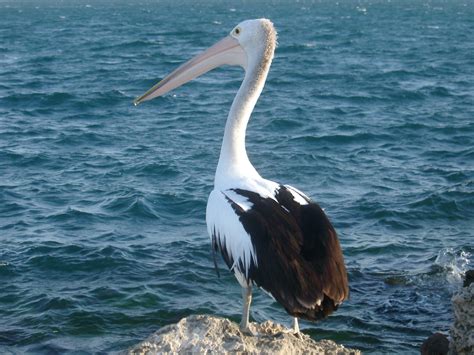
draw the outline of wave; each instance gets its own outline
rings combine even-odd
[[[134,49],[143,48],[150,51],[154,47],[159,46],[164,42],[159,39],[137,39],[133,40],[119,43],[109,44],[99,44],[89,49],[93,52],[98,52],[114,50],[130,50]]]
[[[464,184],[456,184],[456,185],[440,191],[430,193],[423,197],[413,202],[410,202],[407,206],[416,216],[421,217],[423,215],[432,219],[443,217],[446,217],[452,219],[467,219],[474,206],[473,200],[474,192],[469,190]]]
[[[296,136],[295,138],[291,138],[290,141],[298,142],[302,142],[310,144],[320,144],[322,143],[337,144],[362,143],[380,141],[386,141],[391,139],[391,136],[387,134],[378,134],[366,132],[356,132],[352,134],[337,134],[318,136],[307,135],[301,136]]]
[[[31,166],[38,166],[43,165],[50,161],[50,157],[46,153],[42,152],[38,152],[33,150],[23,149],[7,149],[2,152],[4,158],[6,158],[13,164],[18,167]]]
[[[401,256],[399,262],[403,270],[386,270],[382,271],[378,268],[372,267],[364,268],[364,272],[360,268],[351,269],[350,273],[355,277],[360,278],[374,277],[382,279],[385,284],[394,287],[402,287],[406,286],[423,288],[444,287],[446,292],[452,292],[459,288],[462,284],[465,273],[474,267],[474,260],[473,249],[469,247],[451,248],[444,248],[439,250],[437,254],[427,257],[422,246],[408,245],[405,243],[389,243],[377,248],[369,246],[360,248],[350,248],[349,253],[361,254],[385,255],[387,249]],[[404,264],[409,265],[410,263],[411,267],[403,267]],[[413,268],[414,264],[418,266]]]
[[[133,172],[135,176],[140,176],[153,177],[161,179],[168,179],[173,177],[177,177],[180,173],[180,172],[176,167],[169,163],[144,162],[130,168],[130,172]]]
[[[6,104],[13,106],[28,107],[33,107],[33,105],[36,109],[38,105],[45,107],[48,107],[57,105],[61,105],[74,99],[76,95],[66,92],[53,92],[41,93],[33,92],[31,93],[17,93],[8,95],[2,98]]]
[[[128,193],[130,194],[119,196],[115,196],[108,199],[101,203],[100,206],[101,209],[116,216],[122,216],[129,215],[133,217],[144,218],[149,218],[158,219],[160,218],[158,214],[154,209],[150,202],[145,198],[132,193]]]
[[[89,210],[82,208],[67,206],[64,210],[57,211],[44,217],[46,219],[52,222],[72,222],[71,227],[76,228],[82,228],[82,223],[89,222],[96,220],[99,220],[107,215],[101,214],[95,209]]]
[[[92,272],[92,274],[84,274],[83,277],[95,279],[98,275],[97,273],[108,271],[112,271],[117,268],[127,268],[134,262],[127,251],[118,247],[110,246],[95,248],[91,246],[86,246],[78,244],[72,245],[67,245],[60,243],[48,244],[50,245],[41,245],[37,247],[27,247],[24,253],[29,256],[25,264],[28,267],[34,268],[35,272],[51,272],[72,273],[87,273]]]

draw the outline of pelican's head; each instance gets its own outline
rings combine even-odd
[[[142,102],[161,96],[170,91],[203,74],[222,65],[235,65],[240,66],[246,69],[250,66],[254,66],[258,64],[262,66],[268,66],[271,62],[276,45],[276,39],[277,35],[272,23],[266,19],[244,20],[232,30],[229,35],[208,49],[182,65],[175,70],[141,96],[134,100],[134,104],[137,105]]]
[[[272,56],[268,59],[273,59],[273,54],[276,46],[277,38],[277,34],[271,21],[266,19],[258,19],[254,20],[247,20],[240,23],[228,35],[238,41],[240,46],[244,51],[246,53],[247,59],[250,63],[251,61],[265,59],[265,57]]]

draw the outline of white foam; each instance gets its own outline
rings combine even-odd
[[[434,263],[443,269],[446,273],[446,279],[450,284],[462,282],[465,272],[471,268],[473,263],[473,258],[472,254],[466,251],[462,250],[455,251],[454,248],[447,248],[440,250],[438,254]]]

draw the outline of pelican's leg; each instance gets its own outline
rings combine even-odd
[[[298,334],[300,331],[298,322],[298,318],[296,317],[294,317],[293,320],[293,330],[295,334]]]
[[[250,306],[252,298],[252,290],[251,286],[247,286],[249,287],[243,287],[242,289],[243,305],[243,312],[241,321],[240,325],[240,329],[244,334],[251,335],[256,335],[251,330],[249,326],[249,316]]]
[[[298,318],[296,317],[294,317],[293,320],[293,334],[300,339],[303,339],[302,333],[300,331],[298,322]]]

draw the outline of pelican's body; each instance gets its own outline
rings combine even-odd
[[[207,204],[206,221],[213,249],[220,252],[229,268],[235,275],[242,288],[244,307],[241,325],[242,331],[249,332],[249,312],[252,285],[257,285],[271,294],[295,319],[294,328],[298,332],[297,317],[312,320],[321,319],[337,308],[348,296],[348,283],[343,257],[335,231],[322,209],[297,189],[262,178],[250,162],[245,150],[245,134],[248,120],[262,90],[273,58],[276,42],[276,33],[271,22],[264,19],[243,21],[224,39],[203,53],[181,66],[142,96],[136,100],[135,104],[161,95],[222,64],[239,65],[245,69],[245,77],[231,107],[227,120],[214,185]]]

